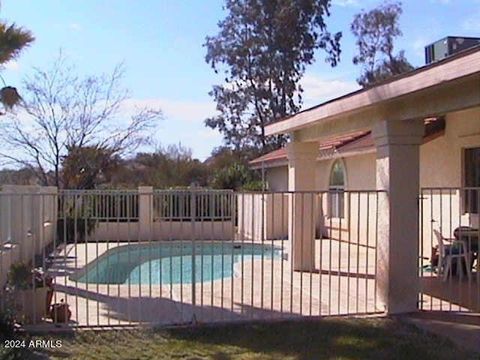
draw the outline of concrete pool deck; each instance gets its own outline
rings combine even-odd
[[[280,259],[248,259],[248,255],[234,265],[235,276],[196,284],[151,285],[125,284],[88,284],[72,281],[69,276],[80,270],[110,249],[129,244],[125,242],[103,242],[71,244],[58,248],[49,271],[54,277],[55,288],[54,303],[62,299],[69,304],[74,324],[80,326],[101,326],[134,325],[141,323],[160,325],[171,325],[187,323],[194,321],[207,322],[258,319],[275,319],[305,316],[318,316],[383,312],[383,308],[375,300],[375,249],[326,239],[316,241],[316,266],[313,272],[291,272],[288,261]],[[288,246],[288,241],[264,241],[265,245]],[[221,242],[204,241],[206,245]],[[236,239],[235,244],[243,244]],[[253,243],[246,239],[245,244]],[[182,242],[173,240],[176,245]],[[192,241],[183,241],[185,245]]]
[[[62,298],[68,303],[72,312],[72,324],[80,326],[116,326],[137,325],[143,323],[157,325],[177,325],[194,321],[203,322],[292,318],[293,317],[380,313],[384,310],[381,304],[375,300],[375,248],[327,239],[315,241],[315,270],[311,272],[292,272],[288,261],[280,259],[253,259],[246,255],[242,261],[235,263],[233,277],[193,284],[156,285],[120,284],[87,284],[74,281],[69,277],[111,249],[130,244],[126,242],[107,242],[72,244],[58,248],[49,271],[54,277],[55,287],[54,302],[60,302]],[[426,275],[422,280],[423,293],[421,297],[424,309],[430,311],[469,311],[472,299],[478,301],[477,291],[473,291],[465,285],[465,292],[456,292],[457,288],[452,289],[434,274]],[[288,248],[288,240],[264,241],[264,245]],[[180,244],[191,245],[191,241],[164,241],[151,244]],[[204,241],[204,245],[221,244],[221,241]],[[444,296],[444,293],[457,296],[461,298]],[[251,240],[244,240],[244,244],[252,244]],[[242,244],[238,239],[235,244]],[[475,308],[478,312],[478,302]],[[225,242],[231,245],[232,241]]]

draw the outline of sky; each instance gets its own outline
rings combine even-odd
[[[118,63],[123,62],[126,70],[123,84],[130,90],[133,103],[146,104],[163,109],[164,116],[155,129],[153,135],[156,143],[165,146],[178,143],[191,148],[195,157],[205,161],[212,149],[222,143],[222,135],[204,125],[204,119],[215,114],[215,104],[208,94],[212,85],[221,83],[222,78],[215,74],[205,60],[204,37],[218,33],[217,23],[225,16],[222,0],[2,0],[1,13],[2,19],[15,23],[32,31],[36,40],[17,60],[7,64],[1,75],[9,85],[20,86],[22,78],[31,73],[33,67],[47,68],[57,56],[60,49],[75,66],[79,75],[109,73]],[[405,50],[406,57],[414,66],[424,65],[424,46],[446,36],[480,36],[480,0],[404,0],[400,26],[404,35],[396,43],[396,50]],[[326,21],[331,32],[343,31],[341,62],[335,69],[325,63],[322,52],[318,52],[315,63],[308,68],[302,81],[304,89],[304,109],[357,89],[356,79],[361,69],[351,64],[356,45],[349,29],[353,16],[363,9],[369,10],[382,2],[375,0],[332,0],[331,16]]]

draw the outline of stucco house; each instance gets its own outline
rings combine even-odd
[[[324,191],[332,194],[321,201],[328,201],[325,211],[310,220],[301,209],[294,205],[289,208],[291,219],[285,233],[291,243],[292,260],[300,263],[293,267],[301,270],[301,264],[309,263],[311,255],[311,244],[316,235],[312,230],[313,222],[321,224],[320,233],[347,232],[348,217],[362,212],[348,209],[346,197],[349,191],[368,190],[382,190],[388,195],[378,204],[381,217],[377,225],[379,277],[379,291],[389,313],[397,313],[413,311],[418,308],[419,277],[418,272],[419,253],[428,259],[435,237],[433,231],[436,227],[445,238],[453,238],[454,229],[463,226],[479,229],[480,167],[480,46],[475,46],[369,88],[360,90],[329,101],[267,126],[266,135],[290,134],[290,141],[286,147],[272,152],[250,162],[252,169],[263,169],[269,191],[295,193],[309,191]],[[477,266],[475,294],[479,294]]]

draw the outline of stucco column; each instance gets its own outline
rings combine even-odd
[[[391,314],[396,314],[416,311],[419,287],[418,270],[418,245],[419,236],[418,213],[419,179],[419,147],[422,142],[424,130],[423,120],[393,121],[389,120],[381,122],[375,125],[372,132],[377,150],[376,171],[376,177],[377,189],[386,191],[379,195],[378,213],[377,276],[377,290],[380,302],[384,304],[387,312]]]
[[[298,271],[311,271],[314,267],[314,262],[315,214],[315,194],[307,191],[315,191],[315,172],[319,146],[317,142],[292,142],[287,144],[288,170],[288,183],[289,191],[299,192],[291,195],[291,205],[289,208],[289,217],[288,232],[290,251],[290,256],[292,269]]]
[[[153,220],[153,187],[147,186],[139,186],[138,189],[138,207],[139,215],[139,236],[141,240],[150,240],[152,235],[151,233]]]

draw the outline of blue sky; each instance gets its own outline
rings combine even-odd
[[[29,73],[33,67],[45,67],[54,60],[60,48],[76,66],[79,74],[110,72],[118,62],[124,62],[126,69],[125,84],[131,91],[135,102],[161,107],[166,118],[159,123],[154,136],[157,142],[166,145],[178,142],[193,149],[193,155],[203,160],[209,155],[212,148],[221,144],[221,135],[203,125],[204,118],[215,113],[215,105],[208,95],[211,86],[221,81],[204,61],[205,49],[202,45],[207,35],[214,35],[217,31],[217,22],[224,16],[222,0],[102,0],[3,0],[1,11],[2,18],[30,29],[36,37],[35,43],[15,62],[8,64],[2,75],[9,84],[19,85],[21,78]],[[397,49],[405,49],[407,58],[416,66],[424,64],[423,46],[448,35],[480,36],[480,0],[404,0],[403,5],[404,12],[401,19],[401,27],[404,35],[397,43]],[[352,65],[354,41],[348,28],[354,14],[363,9],[369,9],[382,2],[375,0],[333,0],[332,13],[328,21],[330,31],[343,31],[341,64],[332,70],[323,60],[323,55],[319,53],[315,64],[309,67],[303,81],[305,103],[304,108],[357,89],[355,81],[360,69]]]

